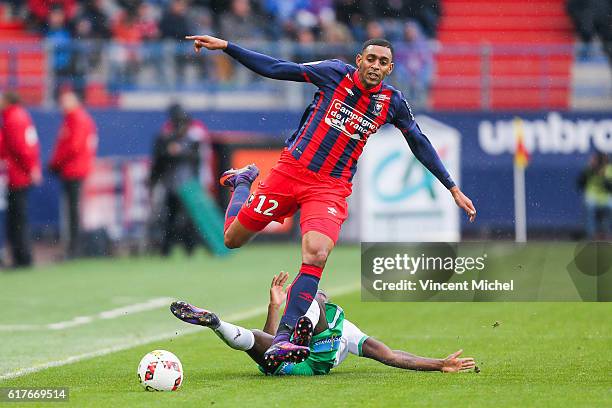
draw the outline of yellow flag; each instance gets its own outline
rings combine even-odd
[[[528,165],[530,157],[524,143],[524,130],[523,123],[522,119],[517,117],[514,121],[513,125],[515,138],[515,153],[514,157],[515,165],[519,167],[524,168]]]

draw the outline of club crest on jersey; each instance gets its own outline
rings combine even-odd
[[[374,114],[379,116],[382,111],[383,107],[383,103],[379,102],[376,102],[374,108]]]

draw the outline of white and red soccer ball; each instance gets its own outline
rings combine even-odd
[[[154,350],[143,357],[138,367],[138,375],[141,385],[148,391],[175,391],[182,385],[183,379],[183,370],[181,362],[173,353],[163,350]]]

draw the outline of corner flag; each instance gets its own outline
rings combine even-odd
[[[524,130],[523,123],[522,119],[518,118],[514,118],[514,122],[515,148],[514,161],[516,166],[524,168],[528,165],[530,158],[529,152],[527,150],[524,143]]]
[[[514,118],[513,126],[515,141],[514,166],[514,193],[515,215],[515,242],[526,242],[527,238],[526,225],[526,204],[525,169],[528,164],[530,157],[524,143],[524,127],[522,119],[518,118]]]

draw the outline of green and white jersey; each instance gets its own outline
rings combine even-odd
[[[306,360],[316,367],[315,373],[326,374],[334,365],[337,353],[340,347],[345,319],[343,309],[338,305],[331,303],[325,303],[325,317],[328,324],[328,328],[322,332],[313,336],[310,345],[310,357]]]
[[[363,343],[368,337],[349,321],[345,319],[343,309],[338,305],[331,303],[326,303],[325,308],[325,317],[329,327],[324,331],[314,336],[311,341],[310,348],[311,352],[309,358],[300,364],[286,363],[282,365],[276,370],[275,375],[300,375],[304,376],[328,374],[331,369],[337,366],[347,357],[349,353],[361,356],[361,348]]]
[[[343,326],[343,331],[340,346],[336,354],[336,358],[333,367],[337,367],[339,365],[345,360],[349,353],[359,356],[363,356],[362,349],[363,344],[369,336],[362,332],[358,327],[345,318]]]

